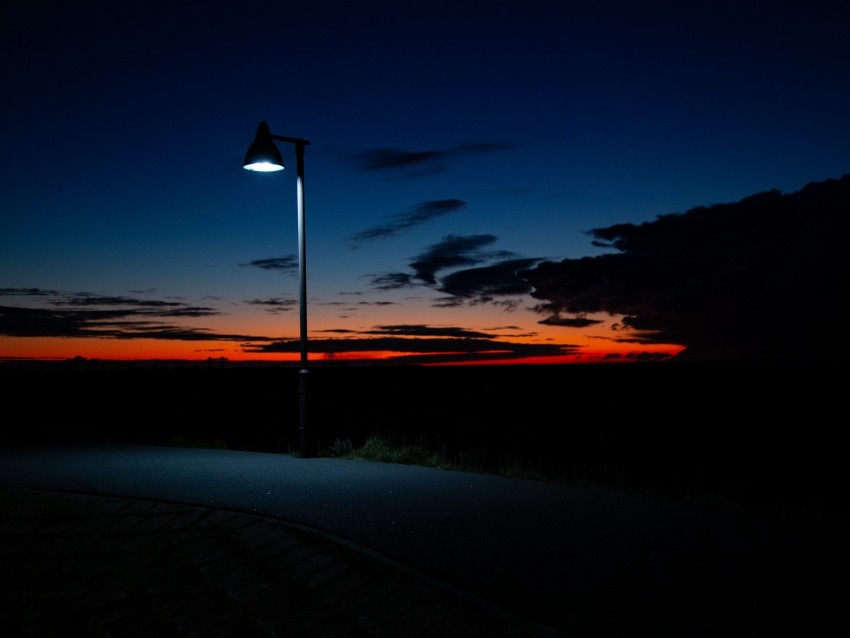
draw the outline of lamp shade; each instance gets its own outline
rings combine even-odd
[[[283,170],[284,166],[281,154],[274,141],[267,123],[263,121],[259,124],[256,135],[245,156],[243,167],[247,170],[262,172],[267,172]]]

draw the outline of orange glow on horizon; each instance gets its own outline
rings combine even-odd
[[[487,360],[476,360],[440,363],[422,363],[428,367],[445,366],[488,365],[551,365],[601,363],[623,363],[636,362],[644,360],[662,360],[670,358],[680,353],[684,348],[680,346],[666,345],[646,345],[642,347],[636,347],[632,344],[627,348],[613,348],[609,351],[602,350],[586,351],[572,354]]]
[[[57,361],[77,359],[115,361],[192,361],[203,362],[214,360],[247,363],[296,363],[300,361],[300,352],[264,354],[244,351],[241,344],[222,342],[198,342],[150,340],[71,339],[63,338],[0,339],[0,360],[12,361],[16,360]],[[498,353],[431,352],[359,351],[331,353],[308,352],[308,362],[318,365],[338,363],[391,363],[394,359],[403,364],[408,358],[415,364],[433,366],[534,364],[539,365],[577,363],[621,362],[638,361],[648,358],[661,359],[678,354],[684,348],[675,345],[640,344],[611,342],[609,348],[601,348],[598,341],[591,346],[582,346],[580,350],[571,354],[516,358],[480,358],[485,354],[493,355]],[[467,353],[470,360],[426,362],[428,357],[464,357]]]

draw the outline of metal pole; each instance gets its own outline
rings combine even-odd
[[[281,170],[283,166],[281,157],[273,142],[268,139],[292,143],[296,146],[297,170],[297,193],[299,252],[299,283],[300,325],[299,424],[300,438],[299,443],[301,456],[317,456],[314,444],[317,440],[307,428],[307,388],[308,366],[306,244],[306,225],[304,181],[304,149],[310,142],[304,139],[271,134],[266,123],[261,121],[254,143],[250,146],[243,166],[252,170]],[[263,167],[254,166],[258,161]]]
[[[310,457],[315,455],[307,425],[307,399],[308,361],[307,309],[306,242],[306,224],[304,178],[304,151],[305,141],[300,139],[295,142],[297,165],[297,195],[298,217],[299,255],[299,277],[300,289],[299,294],[300,316],[300,344],[299,399],[300,419],[299,423],[300,437],[300,453],[302,457]]]

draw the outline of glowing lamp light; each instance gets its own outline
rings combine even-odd
[[[281,154],[275,143],[267,123],[263,121],[259,124],[254,141],[251,144],[245,156],[243,164],[244,169],[257,172],[273,172],[285,169]]]
[[[284,168],[283,166],[269,162],[255,162],[250,164],[246,164],[242,167],[248,170],[258,172],[273,172],[283,170]]]

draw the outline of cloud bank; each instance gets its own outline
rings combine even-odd
[[[647,343],[670,343],[686,346],[679,358],[698,360],[843,360],[850,352],[845,316],[850,305],[850,252],[847,247],[850,213],[850,174],[840,178],[810,184],[799,191],[788,195],[775,190],[753,195],[735,203],[694,208],[682,214],[659,215],[654,221],[638,224],[621,224],[591,230],[594,245],[610,248],[617,252],[594,257],[543,262],[519,273],[534,288],[530,295],[541,302],[535,309],[545,317],[541,324],[570,326],[584,314],[603,312],[624,316],[624,327],[638,330],[637,338]]]

